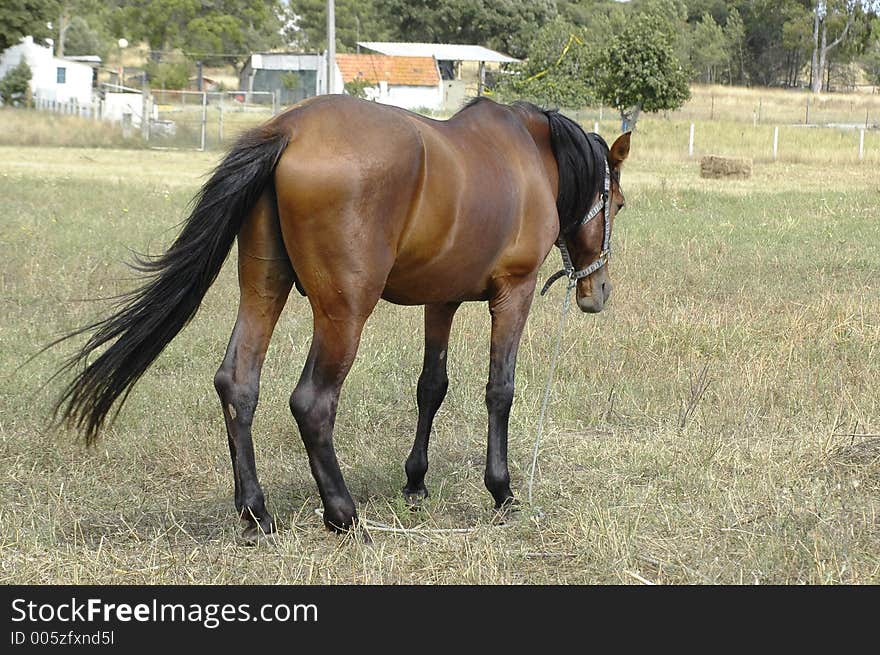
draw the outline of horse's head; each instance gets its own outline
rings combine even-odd
[[[608,152],[607,169],[602,165],[598,174],[608,176],[602,189],[591,201],[591,210],[587,213],[585,221],[565,236],[565,241],[570,253],[574,269],[584,275],[578,279],[576,297],[578,306],[583,312],[594,313],[602,311],[611,294],[612,284],[607,258],[610,250],[612,228],[615,216],[624,207],[625,201],[620,185],[621,166],[629,154],[631,133],[628,132],[618,137]],[[607,201],[602,202],[607,192]]]

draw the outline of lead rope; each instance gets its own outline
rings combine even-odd
[[[532,505],[534,480],[545,416],[555,372],[562,335],[570,301],[571,290],[575,288],[578,280],[591,274],[606,264],[610,251],[610,224],[609,220],[610,204],[610,170],[606,159],[604,189],[600,201],[595,204],[581,221],[580,225],[587,223],[604,210],[604,230],[602,250],[598,259],[589,266],[579,271],[575,267],[566,246],[564,236],[561,231],[556,243],[563,261],[563,269],[554,274],[547,280],[540,293],[541,296],[545,295],[554,281],[566,276],[568,281],[558,328],[538,424],[528,484],[528,502]]]
[[[559,353],[563,331],[570,303],[571,291],[575,288],[577,281],[569,272],[569,279],[562,305],[562,310],[557,330],[557,335],[552,356],[537,428],[537,433],[534,446],[528,485],[528,503],[532,505],[534,480],[545,418]]]

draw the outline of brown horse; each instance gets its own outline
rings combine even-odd
[[[513,398],[516,353],[536,285],[537,271],[556,241],[567,261],[566,271],[582,311],[600,312],[611,291],[607,260],[612,221],[623,204],[618,173],[629,152],[629,132],[611,146],[562,115],[521,102],[507,107],[485,99],[473,102],[447,121],[435,121],[403,110],[341,96],[323,96],[301,103],[242,136],[195,198],[192,212],[166,254],[135,263],[148,277],[142,287],[123,297],[115,314],[66,336],[90,333],[88,343],[66,363],[77,372],[55,407],[61,418],[93,442],[114,405],[121,406],[134,384],[194,314],[237,237],[240,293],[238,316],[224,359],[214,379],[225,419],[235,483],[235,506],[250,538],[276,529],[257,477],[251,431],[263,361],[274,327],[293,285],[308,298],[313,313],[313,338],[304,369],[289,400],[322,498],[326,527],[346,531],[357,522],[356,509],[337,464],[332,437],[340,390],[356,354],[364,323],[380,299],[407,305],[425,305],[425,363],[417,385],[418,419],[414,445],[406,463],[405,497],[415,502],[426,496],[427,447],[433,419],[447,391],[446,352],[453,316],[463,301],[488,301],[491,318],[490,368],[486,396],[489,423],[485,483],[500,510],[513,503],[507,461],[508,420]],[[109,343],[109,348],[89,363],[90,354]]]

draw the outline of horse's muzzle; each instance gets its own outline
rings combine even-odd
[[[610,297],[612,287],[611,282],[607,280],[600,282],[598,280],[593,282],[591,293],[583,295],[577,293],[577,303],[582,312],[587,313],[598,313],[603,310]]]

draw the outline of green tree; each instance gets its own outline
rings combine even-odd
[[[676,55],[672,35],[659,28],[651,16],[643,14],[630,19],[624,29],[612,35],[607,44],[599,50],[594,61],[596,69],[596,91],[602,102],[619,110],[623,122],[633,129],[642,111],[653,112],[678,108],[690,97],[688,72]]]
[[[161,62],[153,60],[147,62],[146,71],[151,87],[157,89],[181,90],[187,87],[189,79],[194,67],[191,62],[178,56]]]
[[[282,44],[280,17],[284,14],[280,0],[265,1],[261,0],[132,0],[119,8],[124,18],[115,17],[114,22],[117,27],[128,25],[132,33],[125,37],[145,39],[153,50],[160,51],[179,49],[187,53],[190,58],[212,64],[230,63],[239,68],[252,51],[268,49]]]
[[[870,37],[869,42],[861,59],[861,65],[871,83],[875,85],[880,85],[880,18],[875,17],[871,22]]]
[[[792,60],[792,50],[783,42],[783,27],[787,21],[791,20],[794,13],[802,8],[799,3],[792,0],[741,0],[736,3],[736,7],[741,16],[745,28],[747,48],[744,59],[745,77],[747,81],[754,84],[770,86],[784,81],[789,78],[791,69],[795,64]]]
[[[673,54],[682,62],[687,62],[689,58],[689,41],[690,33],[687,22],[688,12],[687,4],[682,0],[632,0],[627,6],[626,18],[628,23],[637,17],[641,17],[652,23],[654,30],[663,33],[673,49]],[[625,29],[625,25],[620,25],[615,31]]]
[[[705,13],[699,22],[693,25],[691,32],[690,47],[690,63],[698,77],[708,83],[712,83],[716,81],[718,67],[722,66],[728,59],[725,36],[723,30],[709,13]]]
[[[50,31],[46,24],[53,19],[54,0],[3,0],[0,4],[0,52],[18,43],[22,37],[30,35],[37,40],[50,36]]]
[[[619,5],[606,2],[603,0],[557,0],[556,4],[559,16],[564,20],[572,24],[579,26],[583,26],[587,25],[593,21],[597,15],[607,15],[608,11],[618,7]]]
[[[747,47],[745,27],[741,16],[738,10],[733,8],[728,15],[724,30],[724,37],[728,68],[728,83],[743,83],[745,79],[745,52]]]
[[[11,106],[24,105],[28,104],[29,92],[29,83],[32,76],[32,72],[26,61],[23,58],[16,66],[10,69],[0,82],[0,98],[4,105]]]
[[[503,77],[493,92],[504,100],[527,99],[541,105],[577,108],[594,103],[597,99],[592,87],[595,81],[592,72],[592,65],[590,51],[586,43],[583,29],[561,19],[556,19],[538,30],[529,47],[528,55],[523,63],[515,66]]]
[[[798,86],[802,70],[807,60],[812,47],[812,17],[808,8],[796,3],[792,2],[787,5],[785,21],[782,25],[782,43],[788,64],[785,74],[785,85],[790,86]]]
[[[53,0],[52,22],[53,34],[56,56],[61,57],[72,54],[94,54],[94,52],[80,53],[73,53],[68,48],[67,42],[70,31],[76,23],[79,32],[78,37],[83,37],[83,24],[88,22],[89,18],[100,12],[105,5],[97,0]]]
[[[687,11],[687,21],[692,25],[702,20],[707,13],[720,25],[726,25],[733,3],[728,0],[685,0]]]
[[[79,16],[72,18],[66,36],[65,53],[70,56],[81,55],[98,55],[105,58],[110,48],[107,38],[98,30],[93,28],[88,20]]]
[[[860,9],[860,4],[855,0],[816,0],[814,4],[813,20],[813,48],[811,62],[811,90],[815,93],[822,91],[823,75],[827,65],[829,54],[846,39]]]
[[[523,56],[535,30],[554,18],[557,13],[555,0],[373,0],[379,16],[391,27],[391,38],[404,41],[463,43],[474,43],[502,50],[514,56]]]
[[[354,52],[357,48],[357,41],[381,41],[390,39],[390,28],[387,22],[381,19],[377,11],[374,0],[335,0],[336,47],[338,52]],[[286,30],[287,40],[303,50],[314,51],[323,51],[326,47],[326,0],[291,0],[289,10],[296,17],[290,20],[292,27]]]
[[[367,99],[366,89],[375,86],[374,83],[361,78],[358,78],[344,83],[344,89],[347,94],[351,96],[363,99]]]

